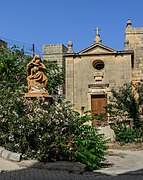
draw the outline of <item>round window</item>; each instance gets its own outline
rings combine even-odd
[[[103,61],[99,60],[94,60],[96,61],[93,61],[92,65],[94,68],[94,69],[98,70],[102,70],[104,67],[105,66]]]

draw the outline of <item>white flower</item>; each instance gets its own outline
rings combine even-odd
[[[12,111],[13,114],[17,117],[18,117],[18,114],[14,111]]]
[[[21,125],[20,124],[19,129],[24,129],[24,127],[25,126]]]
[[[12,136],[9,136],[9,141],[14,141],[14,135],[10,135]]]
[[[7,120],[4,118],[2,118],[1,122],[5,122]]]
[[[25,154],[22,155],[23,159],[24,158],[28,156]]]
[[[19,144],[17,143],[13,146],[18,147],[19,147]]]

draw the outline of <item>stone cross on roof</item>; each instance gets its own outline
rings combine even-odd
[[[100,28],[97,26],[96,29],[96,35],[99,35]]]
[[[102,43],[102,39],[101,41],[99,33],[100,29],[97,25],[96,30],[96,35],[94,41],[94,43]]]

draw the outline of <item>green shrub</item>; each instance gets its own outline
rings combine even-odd
[[[118,126],[117,124],[115,128],[114,126],[115,137],[117,141],[124,143],[140,142],[143,142],[143,123],[142,126],[139,128],[135,128],[135,127],[124,124],[118,124]]]
[[[105,145],[105,143],[103,140],[103,139],[102,135],[98,135],[96,130],[95,127],[89,126],[81,126],[79,130],[81,134],[79,134],[79,136],[76,140],[74,144],[75,154],[76,159],[81,162],[87,165],[87,169],[98,169],[100,166],[101,168],[101,162],[105,159],[102,157],[104,157],[106,153],[105,152],[107,148]]]
[[[44,60],[43,63],[45,64],[46,68],[46,74],[48,78],[48,85],[47,87],[49,94],[58,94],[58,88],[62,87],[65,82],[65,73],[63,68],[61,68],[55,63],[49,62],[51,61]]]
[[[0,145],[5,147],[7,149],[15,152],[22,153],[23,158],[34,158],[44,162],[63,160],[74,161],[79,161],[83,163],[87,166],[87,169],[97,169],[100,167],[106,153],[106,142],[103,138],[103,136],[98,134],[96,128],[86,125],[82,125],[87,121],[92,120],[91,116],[85,113],[82,117],[76,112],[72,110],[71,105],[62,102],[61,97],[54,100],[52,105],[49,105],[43,98],[39,98],[35,100],[31,101],[24,99],[18,92],[16,93],[10,91],[6,91],[4,100],[2,94],[0,94]]]
[[[50,106],[43,98],[39,98],[31,100],[26,100],[21,93],[23,88],[26,86],[26,64],[31,58],[24,55],[24,53],[16,47],[9,49],[0,48],[0,145],[11,151],[22,153],[22,157],[25,159],[32,158],[45,162],[62,160],[79,161],[87,165],[87,169],[97,169],[100,167],[106,153],[106,141],[104,140],[102,135],[98,135],[96,128],[82,124],[92,119],[92,117],[86,113],[81,116],[76,112],[72,110],[72,106],[67,103],[63,103],[61,97],[55,98]],[[64,71],[53,64],[45,62],[49,83],[48,89],[49,93],[55,93],[56,88],[64,84]]]
[[[112,89],[112,97],[110,97],[110,102],[107,106],[106,109],[109,114],[110,118],[115,122],[123,120],[128,119],[132,122],[135,128],[140,128],[142,123],[141,122],[141,114],[140,110],[143,102],[142,97],[143,85],[141,84],[133,85],[132,83],[130,84],[125,84],[117,90],[116,89]],[[138,92],[138,97],[137,95]]]

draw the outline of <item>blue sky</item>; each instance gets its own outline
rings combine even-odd
[[[101,28],[100,32],[100,36],[103,44],[110,47],[121,51],[124,47],[124,34],[127,20],[130,18],[132,22],[132,26],[137,27],[143,27],[143,0],[1,0],[0,5],[1,8],[0,13],[0,38],[5,38],[9,39],[30,44],[34,43],[37,48],[41,51],[43,44],[63,44],[67,46],[68,41],[71,40],[73,44],[74,51],[77,52],[93,44],[94,39],[95,35],[95,29],[97,25]]]

